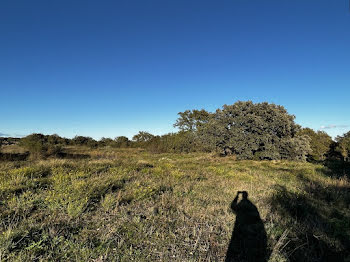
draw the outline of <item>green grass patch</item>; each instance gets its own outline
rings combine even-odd
[[[335,175],[334,170],[317,164],[283,161],[237,161],[232,158],[224,158],[208,154],[151,154],[135,150],[114,150],[104,151],[92,150],[89,159],[51,159],[36,161],[0,162],[0,261],[224,261],[236,217],[229,208],[237,191],[248,191],[250,200],[258,209],[267,234],[269,261],[350,261],[350,180],[341,174]],[[71,148],[72,153],[88,154],[87,150],[83,151]]]

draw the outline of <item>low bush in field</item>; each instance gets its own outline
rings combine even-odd
[[[20,140],[20,145],[24,148],[29,152],[32,159],[36,159],[45,158],[49,156],[58,156],[62,151],[62,145],[58,144],[51,143],[49,137],[51,136],[45,136],[41,134],[32,134],[30,135],[25,137]]]

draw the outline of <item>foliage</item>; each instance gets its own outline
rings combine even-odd
[[[338,137],[339,142],[335,144],[325,132],[316,132],[309,128],[302,128],[294,122],[295,117],[289,114],[283,106],[266,103],[258,103],[238,101],[232,105],[226,105],[212,113],[205,110],[188,110],[178,113],[179,117],[174,125],[180,132],[158,136],[142,130],[130,140],[124,136],[119,136],[114,139],[102,137],[98,142],[91,137],[77,136],[72,139],[61,138],[57,135],[45,136],[35,133],[27,142],[24,138],[22,144],[31,151],[31,156],[59,155],[63,146],[69,145],[90,147],[91,149],[99,147],[124,148],[142,148],[154,153],[161,153],[218,152],[223,155],[235,155],[237,159],[270,160],[278,160],[283,159],[304,161],[309,160],[323,161],[327,158],[336,158],[341,154],[343,159],[348,159],[347,138]]]
[[[115,141],[114,146],[120,148],[125,148],[130,146],[131,144],[131,142],[127,137],[123,136],[118,136],[120,137],[116,137],[114,141]]]
[[[311,152],[308,157],[310,161],[311,160],[322,161],[326,159],[330,149],[331,145],[333,142],[332,138],[326,133],[323,131],[319,131],[315,132],[315,131],[309,128],[302,128],[298,133],[298,135],[305,135],[309,137],[310,139],[310,145],[312,152]]]
[[[144,143],[150,141],[153,137],[154,139],[154,135],[153,135],[149,133],[144,131],[140,131],[139,133],[133,136],[132,140],[138,143]]]
[[[60,136],[55,135],[49,136],[51,135],[46,135],[35,133],[25,137],[20,140],[20,145],[24,148],[29,151],[31,159],[32,158],[44,158],[48,156],[58,156],[62,151],[62,144],[59,143],[64,143],[66,142],[59,137]]]
[[[97,141],[90,137],[80,136],[75,136],[71,141],[70,139],[70,144],[74,145],[87,146],[91,148],[96,148],[98,145]]]
[[[199,127],[207,123],[212,115],[212,114],[208,112],[203,109],[199,110],[187,110],[183,112],[178,113],[179,117],[174,125],[174,127],[178,127],[181,131],[194,131],[198,130]]]
[[[157,153],[163,153],[167,152],[174,153],[186,153],[193,152],[195,147],[194,146],[194,134],[188,131],[181,131],[177,133],[172,133],[166,134],[162,136],[155,136],[150,140],[146,143],[145,148],[146,148],[152,152]]]
[[[304,159],[309,149],[308,140],[304,137],[297,137],[296,134],[300,128],[294,121],[294,116],[288,114],[284,107],[273,104],[263,103],[259,103],[255,104],[250,101],[246,102],[239,101],[232,105],[224,105],[222,109],[219,109],[212,115],[207,123],[200,126],[198,131],[200,139],[209,150],[218,149],[227,154],[235,154],[238,159]]]
[[[300,135],[302,136],[297,136],[293,138],[286,139],[282,139],[279,152],[281,159],[295,160],[300,161],[306,161],[308,153],[309,155],[311,151],[310,145],[309,143],[310,139],[308,136]]]
[[[218,152],[222,155],[235,155],[236,159],[269,160],[279,160],[283,159],[305,161],[325,161],[329,159],[349,159],[350,132],[337,138],[337,142],[333,141],[329,135],[321,131],[316,132],[309,128],[302,128],[294,122],[295,117],[289,114],[283,106],[266,103],[254,103],[250,101],[239,101],[231,105],[226,105],[212,113],[205,110],[188,110],[178,113],[179,117],[173,127],[179,128],[179,132],[158,136],[142,130],[130,140],[124,136],[119,136],[114,139],[102,137],[98,142],[90,137],[76,136],[72,139],[62,138],[55,134],[47,136],[40,134],[33,134],[21,140],[21,145],[31,153],[31,157],[38,158],[52,155],[57,156],[70,156],[62,152],[62,148],[67,145],[80,146],[85,146],[96,149],[98,147],[125,148],[142,148],[154,153],[165,153]],[[8,155],[0,157],[8,160]]]
[[[336,139],[337,143],[336,151],[339,152],[345,161],[349,161],[350,151],[350,131],[344,134],[345,135],[339,136]]]
[[[31,134],[21,139],[20,144],[23,147],[29,151],[32,156],[40,157],[44,156],[47,150],[46,141],[45,136],[41,134]]]
[[[69,143],[69,139],[65,138],[63,138],[57,135],[58,134],[55,134],[46,136],[47,138],[47,143],[53,145],[68,145]]]
[[[98,141],[98,145],[102,147],[111,146],[115,145],[114,144],[114,140],[110,138],[107,138],[103,137],[99,140],[101,141]]]

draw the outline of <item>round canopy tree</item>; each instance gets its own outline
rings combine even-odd
[[[198,131],[202,141],[210,147],[220,149],[222,152],[235,154],[240,159],[282,159],[305,160],[307,155],[310,151],[309,140],[307,136],[296,136],[301,127],[294,122],[295,117],[289,114],[283,106],[266,103],[254,103],[250,101],[245,102],[239,101],[232,105],[224,105],[222,109],[219,109],[212,115],[207,123],[199,127]]]

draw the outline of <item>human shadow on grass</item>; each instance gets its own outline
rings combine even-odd
[[[231,209],[236,215],[236,219],[230,243],[227,252],[225,262],[264,262],[268,261],[267,240],[266,232],[264,226],[257,208],[248,198],[248,193],[245,191],[239,191],[231,204]],[[242,195],[242,199],[238,203],[238,199],[240,194]]]

